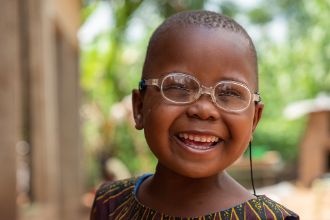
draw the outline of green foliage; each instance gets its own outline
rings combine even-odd
[[[264,43],[262,48],[260,48],[260,75],[261,81],[260,89],[265,105],[264,116],[256,134],[256,143],[271,146],[271,148],[279,150],[286,159],[292,159],[296,158],[299,141],[303,134],[306,121],[302,119],[294,121],[288,121],[283,115],[283,111],[286,106],[294,101],[316,97],[319,92],[330,92],[330,65],[328,61],[330,57],[329,48],[330,30],[327,28],[330,24],[329,4],[322,1],[294,1],[297,5],[293,14],[291,6],[287,8],[287,2],[283,1],[277,6],[286,8],[282,10],[282,15],[286,16],[288,20],[288,28],[290,31],[287,40],[278,44]]]
[[[219,5],[219,8],[222,13],[228,16],[233,17],[239,13],[240,12],[240,8],[235,3],[231,1],[223,1],[221,5]]]
[[[183,11],[186,10],[195,10],[203,8],[206,1],[204,0],[155,0],[156,5],[160,13],[163,17],[167,17],[177,12]]]
[[[96,3],[87,5],[82,9],[81,14],[81,20],[83,24],[89,16],[93,13],[97,5]]]
[[[249,11],[248,14],[249,17],[251,22],[255,24],[266,24],[272,20],[273,16],[270,10],[265,10],[265,8],[261,7],[257,8],[255,8]]]

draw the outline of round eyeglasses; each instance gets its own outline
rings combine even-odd
[[[160,88],[161,94],[163,98],[172,103],[177,104],[188,104],[193,102],[199,99],[201,95],[206,94],[210,95],[214,104],[220,108],[228,112],[240,112],[246,110],[252,101],[256,102],[260,102],[262,97],[257,93],[252,93],[248,87],[244,84],[240,82],[227,80],[218,82],[215,86],[211,87],[206,87],[202,85],[196,78],[190,75],[182,73],[171,73],[160,79],[142,79],[139,84],[139,88],[141,91],[145,89],[146,86],[156,86]]]

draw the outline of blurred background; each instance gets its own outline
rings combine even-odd
[[[232,17],[245,27],[254,40],[259,56],[260,93],[265,104],[264,115],[253,138],[253,160],[255,180],[258,194],[265,194],[300,214],[301,219],[330,219],[330,12],[330,0],[301,1],[279,0],[222,0],[70,0],[33,0],[27,1],[11,0],[4,3],[0,9],[0,111],[0,219],[6,220],[71,219],[87,219],[96,189],[103,181],[118,179],[153,171],[156,161],[149,151],[144,139],[143,132],[135,130],[132,118],[130,92],[138,85],[148,40],[155,28],[167,17],[178,11],[193,9],[205,9],[219,12]],[[244,155],[228,171],[244,186],[251,188],[249,173],[248,155]]]

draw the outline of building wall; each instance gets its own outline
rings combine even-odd
[[[20,67],[19,32],[18,5],[18,0],[12,0],[7,2],[0,7],[0,28],[1,32],[0,37],[0,96],[0,172],[1,176],[0,187],[0,207],[1,219],[15,219],[16,215],[16,182],[15,173],[16,169],[15,156],[15,146],[19,138],[20,128],[19,120],[20,114],[19,110],[21,101],[19,95]]]
[[[80,1],[48,0],[36,0],[22,1],[12,0],[3,5],[0,9],[1,50],[0,55],[0,104],[0,136],[1,151],[0,170],[5,169],[6,181],[0,181],[0,189],[7,189],[0,193],[0,204],[8,204],[0,211],[3,218],[3,209],[10,217],[3,219],[27,218],[23,212],[17,215],[16,200],[15,157],[16,159],[15,145],[21,141],[25,141],[29,147],[29,154],[31,178],[31,198],[37,209],[36,215],[29,219],[79,219],[80,200],[83,186],[82,180],[83,174],[81,167],[83,157],[79,127],[79,104],[80,93],[79,86],[78,49],[77,32],[79,27],[80,13]]]

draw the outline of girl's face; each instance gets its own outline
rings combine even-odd
[[[149,147],[158,159],[160,165],[184,176],[196,178],[212,176],[222,171],[235,161],[245,150],[251,138],[253,132],[261,116],[263,105],[251,103],[245,111],[237,113],[230,113],[220,109],[212,101],[210,95],[203,95],[196,101],[190,104],[180,105],[170,103],[163,98],[158,88],[154,86],[148,86],[143,94],[136,90],[133,91],[133,104],[136,127],[143,130]],[[200,81],[202,85],[210,87],[223,80],[231,80],[242,82],[248,86],[252,92],[256,92],[256,70],[253,56],[247,40],[239,34],[219,29],[209,29],[202,27],[188,27],[181,29],[170,30],[162,35],[152,46],[145,68],[144,79],[158,79],[171,72],[180,72],[192,75]]]

